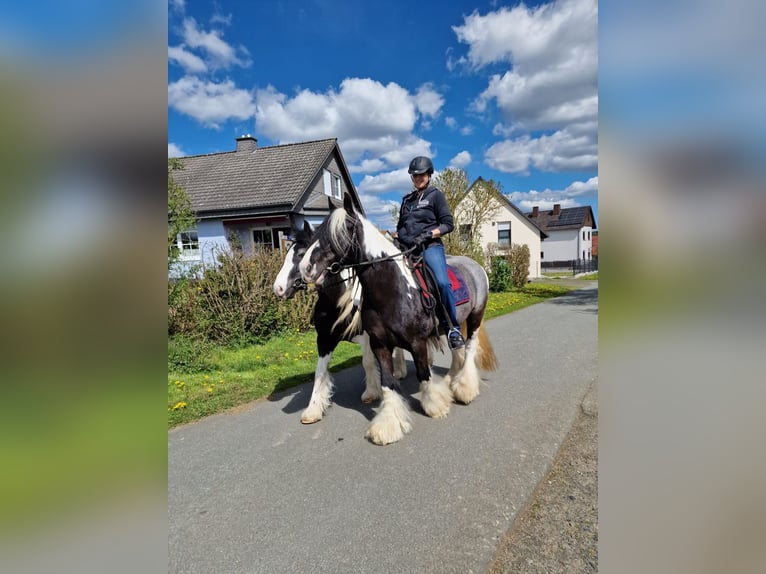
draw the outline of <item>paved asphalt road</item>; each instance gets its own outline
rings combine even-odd
[[[486,324],[501,366],[496,373],[484,373],[479,397],[469,406],[455,404],[447,419],[433,420],[420,413],[413,414],[413,431],[398,443],[380,448],[362,438],[375,409],[360,402],[363,372],[360,366],[336,374],[335,404],[318,424],[303,426],[298,419],[310,396],[310,385],[302,385],[282,395],[170,431],[168,447],[169,573],[474,573],[485,572],[506,532],[553,461],[578,412],[582,398],[597,375],[597,283],[585,283],[588,287],[490,321]],[[418,397],[413,365],[408,361],[409,373],[404,390]],[[445,375],[449,363],[446,355],[438,355],[434,372]]]

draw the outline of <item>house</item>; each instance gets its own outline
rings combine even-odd
[[[569,265],[574,261],[588,261],[593,259],[593,232],[596,225],[594,214],[590,206],[585,206],[562,209],[560,204],[554,204],[552,210],[541,211],[538,206],[534,206],[532,211],[526,214],[529,219],[537,224],[548,235],[540,255],[544,267],[554,267],[560,265]]]
[[[174,181],[186,191],[197,219],[196,229],[180,234],[178,240],[181,251],[181,269],[214,264],[218,253],[229,250],[233,242],[240,246],[247,255],[257,247],[284,249],[292,226],[300,227],[306,221],[315,226],[322,222],[329,212],[329,202],[342,206],[343,194],[350,194],[357,208],[364,213],[361,203],[336,139],[328,139],[258,148],[257,138],[248,135],[236,138],[236,150],[180,158],[184,168],[173,173]]]
[[[540,259],[541,243],[548,235],[533,221],[526,217],[523,212],[512,203],[507,197],[500,193],[495,194],[491,202],[493,215],[477,229],[470,229],[470,225],[465,222],[465,214],[470,212],[472,199],[479,186],[484,186],[487,182],[480,176],[471,185],[468,189],[465,196],[456,209],[456,224],[462,236],[471,235],[478,238],[485,253],[489,251],[491,246],[501,249],[508,248],[513,244],[528,245],[530,252],[529,278],[537,278],[541,276],[541,264]]]

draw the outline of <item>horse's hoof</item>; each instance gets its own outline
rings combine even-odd
[[[318,422],[322,419],[322,414],[315,414],[307,412],[304,412],[300,418],[302,424],[312,424]]]
[[[403,438],[404,434],[403,432],[389,429],[383,429],[376,425],[370,427],[365,434],[365,437],[375,444],[383,446],[397,442]]]
[[[364,393],[361,398],[362,402],[366,404],[370,404],[380,400],[381,397],[377,394],[371,393],[370,394]]]

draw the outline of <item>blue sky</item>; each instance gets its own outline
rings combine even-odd
[[[432,156],[437,172],[451,166],[464,169],[470,179],[494,179],[518,208],[591,205],[597,216],[598,49],[597,4],[592,0],[561,0],[545,3],[516,3],[464,1],[380,1],[354,0],[212,1],[170,0],[168,18],[168,155],[181,156],[233,150],[236,136],[252,134],[261,146],[336,137],[369,217],[381,226],[391,228],[390,210],[412,186],[405,169],[415,155]]]

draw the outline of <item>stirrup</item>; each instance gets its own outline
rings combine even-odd
[[[450,348],[454,350],[465,347],[465,342],[459,329],[453,328],[448,332],[447,337]]]

